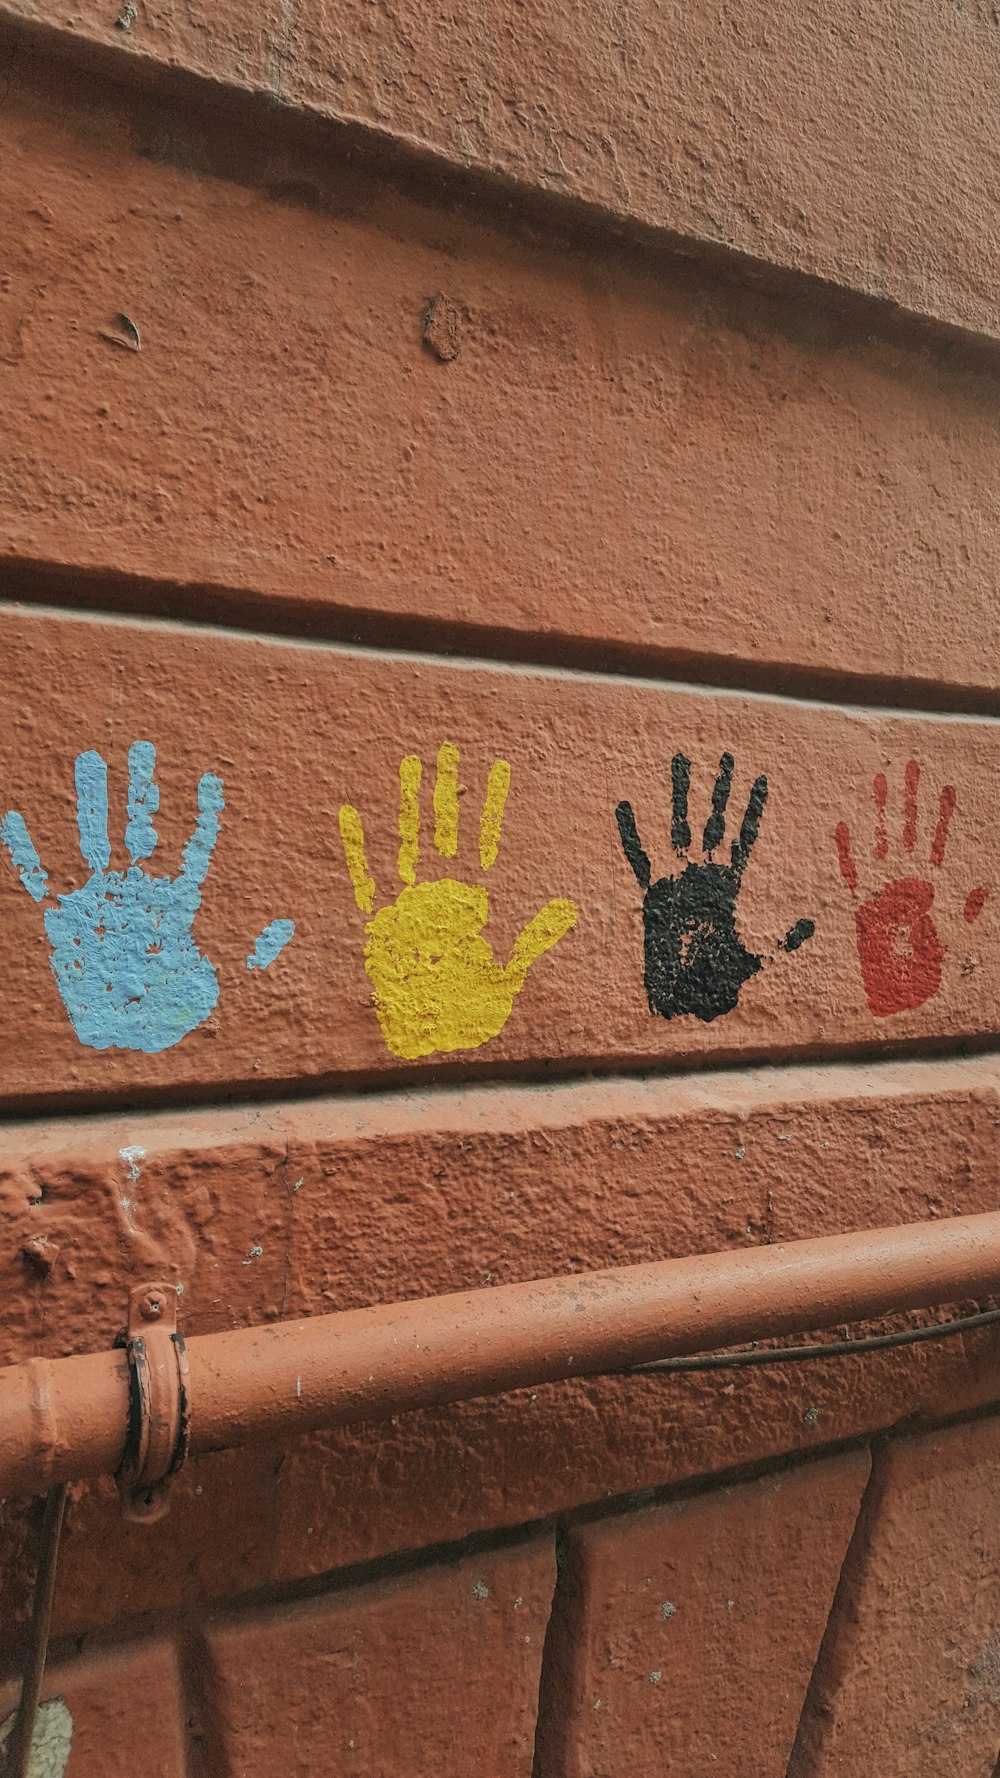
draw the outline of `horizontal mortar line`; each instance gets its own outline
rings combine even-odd
[[[979,1037],[929,1038],[834,1045],[821,1049],[805,1047],[794,1056],[725,1052],[712,1060],[671,1058],[629,1066],[629,1061],[562,1065],[559,1071],[521,1064],[432,1069],[422,1077],[398,1076],[367,1082],[334,1075],[288,1093],[286,1081],[243,1082],[206,1085],[203,1092],[193,1091],[190,1084],[52,1093],[21,1094],[0,1102],[0,1134],[43,1124],[47,1130],[72,1123],[92,1130],[122,1118],[168,1117],[228,1112],[252,1119],[246,1138],[259,1120],[262,1135],[281,1135],[262,1121],[268,1111],[286,1115],[325,1098],[344,1105],[361,1103],[372,1116],[380,1105],[390,1110],[415,1099],[445,1106],[464,1095],[524,1094],[525,1099],[598,1086],[636,1088],[670,1083],[696,1091],[714,1081],[727,1084],[739,1077],[771,1076],[775,1085],[798,1074],[824,1072],[835,1080],[846,1076],[861,1069],[868,1079],[874,1070],[941,1062],[952,1074],[963,1062],[1000,1065],[998,1032]]]
[[[520,654],[436,650],[427,644],[355,640],[341,635],[322,636],[286,630],[261,630],[252,625],[253,611],[248,609],[246,624],[188,614],[178,617],[152,610],[126,611],[114,606],[72,605],[0,597],[0,616],[32,617],[130,629],[161,630],[171,635],[209,637],[251,647],[295,649],[398,664],[411,663],[439,669],[507,674],[524,679],[534,677],[558,683],[626,684],[630,687],[703,698],[742,698],[749,702],[856,717],[972,724],[1000,722],[1000,690],[983,694],[983,708],[840,700],[829,694],[812,696],[735,678],[681,677],[674,662],[674,672],[656,676],[647,660],[641,672],[622,666],[567,661],[565,665],[542,658],[522,658]],[[720,664],[712,657],[699,657],[707,674]],[[825,677],[808,669],[795,669],[805,677]],[[378,620],[390,630],[393,620]],[[573,653],[573,642],[567,642],[567,656]],[[615,654],[615,644],[608,644],[607,653]],[[0,585],[5,574],[0,561]],[[603,645],[585,644],[587,650]],[[773,669],[780,681],[781,668]]]
[[[82,1651],[79,1636],[71,1633],[52,1640],[49,1664],[102,1654],[120,1646],[158,1636],[170,1638],[226,1626],[251,1614],[263,1615],[301,1604],[318,1603],[384,1582],[403,1581],[436,1568],[448,1568],[477,1556],[487,1557],[558,1535],[560,1528],[608,1521],[612,1526],[632,1512],[683,1501],[740,1484],[799,1470],[868,1446],[892,1429],[883,1428],[702,1472],[697,1475],[587,1501],[511,1525],[481,1528],[459,1537],[439,1539],[427,1545],[399,1549],[309,1574],[263,1583],[256,1587],[216,1596],[162,1614],[152,1609],[113,1620],[88,1637]],[[959,1423],[986,1417],[994,1410],[989,1407],[953,1417],[943,1424]],[[598,1379],[582,1376],[568,1380],[579,1390]],[[192,1459],[191,1468],[213,1460],[219,1453]],[[538,1391],[564,1389],[564,1383],[538,1385]],[[302,1434],[296,1445],[318,1435]],[[283,1463],[284,1449],[276,1461]]]
[[[486,163],[462,161],[432,143],[353,117],[339,116],[304,103],[291,103],[272,87],[239,85],[209,73],[142,54],[126,41],[107,43],[7,11],[0,0],[0,35],[12,48],[91,72],[130,96],[145,93],[170,102],[177,99],[217,123],[222,114],[245,116],[256,130],[295,146],[339,146],[346,164],[385,175],[403,191],[408,185],[419,200],[472,202],[481,220],[509,235],[520,232],[519,225],[545,230],[573,245],[634,249],[646,258],[701,263],[758,292],[787,296],[879,326],[889,341],[899,333],[996,358],[1000,336],[883,294],[760,256],[726,241],[691,234],[620,211],[580,193],[562,191]],[[17,70],[10,64],[4,71],[10,83]],[[511,214],[514,199],[520,214]]]
[[[664,1483],[583,1502],[507,1526],[492,1527],[335,1566],[317,1573],[262,1583],[257,1587],[215,1596],[163,1614],[155,1609],[112,1620],[87,1638],[82,1651],[79,1636],[71,1633],[53,1640],[50,1653],[52,1664],[103,1653],[124,1644],[163,1635],[169,1639],[222,1625],[251,1613],[265,1615],[270,1611],[330,1599],[383,1581],[404,1580],[437,1567],[449,1567],[476,1555],[490,1556],[578,1525],[616,1524],[636,1511],[683,1502],[766,1477],[794,1473],[845,1454],[915,1435],[996,1418],[1000,1403],[994,1402],[952,1413],[926,1416],[897,1428],[891,1421],[871,1430],[722,1467]],[[598,1379],[583,1376],[570,1380],[575,1389],[586,1388]],[[663,1388],[666,1379],[636,1377],[635,1382]],[[566,1384],[538,1385],[538,1391],[563,1389]],[[219,1452],[191,1461],[211,1464]],[[20,1671],[16,1659],[6,1678]]]

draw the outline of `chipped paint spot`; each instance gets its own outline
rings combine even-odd
[[[661,1617],[665,1622],[676,1615],[677,1607],[673,1602],[666,1600],[661,1604]]]
[[[472,1596],[480,1600],[486,1600],[489,1596],[489,1588],[483,1581],[477,1581],[471,1588]]]
[[[146,1150],[139,1145],[125,1146],[119,1150],[119,1155],[126,1167],[131,1184],[137,1183],[141,1174],[141,1163],[146,1159]]]
[[[74,1727],[73,1718],[63,1698],[59,1697],[41,1703],[37,1712],[32,1739],[28,1778],[64,1778],[72,1746]],[[0,1727],[0,1754],[7,1747],[17,1711],[10,1714]]]
[[[649,1682],[653,1685],[657,1685],[660,1681],[662,1677],[662,1670],[655,1670],[649,1674]]]
[[[243,1267],[247,1267],[256,1259],[260,1258],[263,1253],[263,1246],[256,1244],[250,1248],[247,1258],[242,1263]]]

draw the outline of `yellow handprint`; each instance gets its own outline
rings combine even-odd
[[[577,910],[571,900],[553,899],[521,930],[506,968],[499,966],[482,931],[488,918],[487,890],[448,878],[417,885],[421,759],[411,754],[401,761],[398,870],[403,886],[395,902],[373,914],[375,883],[368,869],[361,818],[354,806],[342,805],[338,821],[357,906],[366,914],[365,967],[373,986],[375,1007],[386,1042],[392,1054],[412,1060],[435,1053],[479,1047],[502,1031],[532,963],[558,942],[576,922]],[[454,857],[458,847],[459,750],[447,741],[439,749],[433,801],[436,849],[445,859]],[[509,763],[499,760],[491,767],[480,824],[479,857],[484,872],[495,863],[511,776]]]

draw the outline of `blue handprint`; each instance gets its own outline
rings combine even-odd
[[[75,774],[81,854],[93,873],[82,887],[57,899],[44,913],[45,930],[52,948],[51,967],[79,1040],[96,1049],[118,1048],[156,1053],[175,1045],[209,1016],[219,997],[216,969],[195,943],[191,932],[224,810],[222,779],[212,773],[203,774],[198,787],[198,818],[176,879],[152,876],[137,863],[152,856],[158,837],[152,820],[159,807],[159,791],[154,780],[155,748],[150,741],[136,740],[129,749],[129,783],[125,842],[132,863],[126,871],[109,870],[107,765],[94,750],[77,756]],[[9,812],[0,823],[0,835],[27,891],[38,904],[48,897],[48,880],[21,813]],[[268,968],[295,932],[292,920],[275,920],[261,933],[247,962],[248,969]]]

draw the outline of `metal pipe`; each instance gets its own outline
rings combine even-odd
[[[1000,1212],[779,1245],[744,1249],[355,1310],[299,1321],[194,1337],[187,1343],[192,1454],[293,1436],[319,1427],[377,1421],[406,1410],[478,1397],[758,1339],[1000,1292]],[[120,1353],[31,1362],[0,1371],[0,1494],[41,1490],[58,1481],[116,1472],[122,1458],[129,1416],[128,1369]]]

